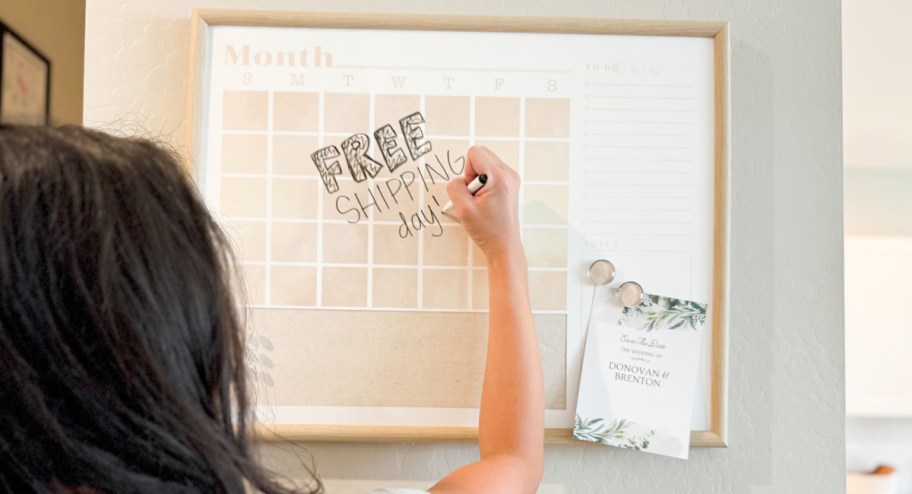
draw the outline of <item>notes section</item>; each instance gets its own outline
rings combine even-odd
[[[656,56],[643,71],[623,70],[612,64],[604,65],[617,70],[586,70],[578,116],[581,126],[581,138],[577,147],[579,167],[576,184],[580,193],[577,202],[577,219],[582,249],[612,257],[630,279],[648,279],[652,284],[646,290],[708,302],[711,288],[714,196],[713,109],[711,70],[699,64],[685,65],[676,63],[673,59]]]

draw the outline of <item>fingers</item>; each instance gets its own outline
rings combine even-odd
[[[473,195],[466,186],[473,181],[476,177],[483,174],[490,175],[498,165],[499,159],[489,150],[482,146],[472,146],[466,152],[466,166],[463,176],[454,179],[447,184],[447,193],[454,206],[448,213],[461,220],[469,209],[473,207]]]
[[[484,188],[480,192],[480,194],[486,194],[498,188],[516,176],[515,170],[506,164],[492,151],[484,146],[471,146],[467,152],[466,168],[464,174],[466,183],[470,183],[475,177],[482,174],[487,175],[487,181]]]
[[[476,176],[480,174],[477,170],[477,166],[475,162],[479,159],[479,146],[470,146],[466,153],[466,166],[463,175],[466,183],[470,183]]]
[[[466,168],[464,174],[466,183],[470,182],[477,176],[483,174],[491,174],[500,163],[500,159],[492,152],[484,146],[473,146],[468,149],[467,153]]]
[[[488,195],[502,188],[514,190],[519,181],[518,174],[489,149],[483,146],[472,146],[467,151],[466,166],[463,177],[454,179],[447,184],[447,192],[453,204],[453,211],[458,211],[453,215],[461,219],[467,211],[475,206],[473,199]],[[473,195],[465,186],[470,183],[479,175],[487,175],[487,180],[483,188]]]
[[[447,193],[454,206],[449,212],[458,218],[462,218],[468,209],[472,207],[472,195],[466,186],[466,181],[461,177],[457,177],[447,183]]]

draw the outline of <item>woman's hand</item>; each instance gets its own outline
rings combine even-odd
[[[514,255],[523,251],[520,237],[518,211],[518,197],[520,185],[520,178],[516,171],[508,166],[490,150],[482,146],[474,146],[468,149],[464,176],[450,181],[447,186],[447,192],[453,204],[452,215],[459,219],[469,235],[489,259],[505,255]],[[474,196],[467,190],[467,184],[483,173],[488,178],[485,184]]]

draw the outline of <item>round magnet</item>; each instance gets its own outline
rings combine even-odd
[[[593,262],[588,269],[588,277],[595,285],[605,285],[613,281],[615,277],[615,266],[609,261],[604,259],[600,259]]]
[[[624,307],[634,307],[639,305],[643,302],[644,293],[643,289],[638,283],[631,281],[622,283],[618,288],[618,296],[621,302]]]

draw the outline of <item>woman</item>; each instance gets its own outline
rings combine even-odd
[[[174,155],[147,140],[120,138],[82,128],[2,127],[0,131],[0,489],[6,492],[103,493],[290,492],[258,465],[249,444],[250,417],[244,363],[243,333],[229,281],[233,264],[227,242]],[[528,300],[525,259],[520,241],[517,208],[518,176],[486,148],[470,148],[465,177],[448,184],[455,215],[486,255],[490,282],[490,330],[479,425],[480,461],[455,470],[430,489],[434,493],[534,492],[542,474],[543,391],[538,353]],[[489,176],[486,186],[474,197],[466,191],[466,182],[483,172]]]

